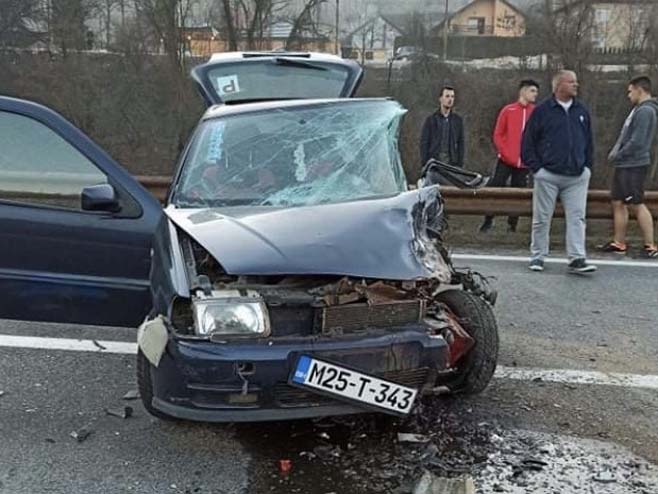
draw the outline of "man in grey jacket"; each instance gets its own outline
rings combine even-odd
[[[651,79],[641,75],[631,80],[628,86],[628,98],[634,106],[624,124],[617,140],[608,157],[609,162],[615,167],[611,190],[611,195],[614,218],[614,239],[600,248],[605,251],[623,254],[627,253],[626,236],[629,213],[628,208],[633,210],[644,238],[644,246],[641,252],[643,257],[658,258],[658,250],[654,241],[653,220],[651,213],[644,203],[644,184],[651,160],[651,150],[658,119],[658,101],[652,97]]]

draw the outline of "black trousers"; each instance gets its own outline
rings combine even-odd
[[[492,187],[507,187],[509,182],[509,186],[516,188],[523,188],[527,187],[529,170],[525,168],[514,168],[505,164],[499,159],[495,168],[494,174],[488,185]],[[518,216],[508,216],[508,224],[513,227],[516,227],[518,223]],[[485,217],[485,223],[490,224],[493,220],[493,216],[491,215]]]

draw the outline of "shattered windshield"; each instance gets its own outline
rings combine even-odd
[[[206,121],[198,130],[183,167],[173,202],[179,207],[268,206],[288,207],[340,202],[394,195],[406,190],[406,182],[397,147],[397,140],[400,121],[405,111],[397,102],[377,100],[373,101],[344,101],[262,111]]]

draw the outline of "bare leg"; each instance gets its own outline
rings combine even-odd
[[[612,201],[614,221],[614,241],[620,244],[625,244],[628,221],[628,210],[625,204],[621,201]]]
[[[648,208],[643,203],[638,205],[632,205],[637,220],[643,236],[645,245],[653,245],[654,241],[654,228],[652,215]]]

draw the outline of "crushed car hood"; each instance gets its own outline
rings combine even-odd
[[[449,269],[428,237],[427,228],[435,224],[441,214],[441,199],[437,187],[406,192],[389,198],[292,208],[244,207],[196,209],[180,209],[170,206],[164,210],[170,219],[208,251],[222,266],[227,273],[233,275],[338,275],[395,280],[410,280],[433,277],[449,278]]]

